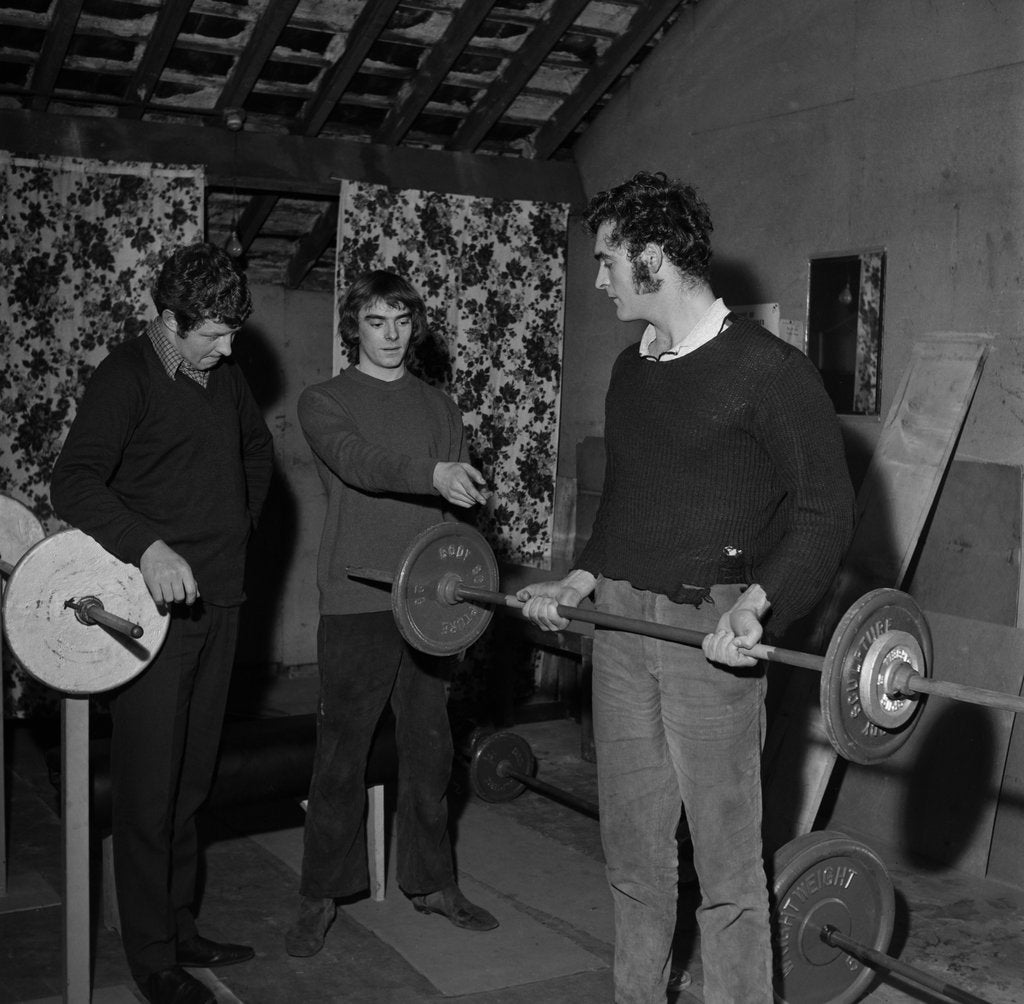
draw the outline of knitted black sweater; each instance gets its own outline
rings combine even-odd
[[[696,602],[712,584],[730,582],[760,583],[772,604],[769,626],[775,635],[817,603],[834,575],[853,531],[853,494],[836,415],[815,368],[804,355],[750,320],[739,320],[709,342],[679,359],[658,363],[641,357],[635,344],[623,351],[615,362],[606,399],[606,479],[592,535],[577,565],[585,570],[669,596],[677,602]]]
[[[86,389],[51,479],[51,499],[57,516],[88,534],[121,560],[137,565],[143,553],[155,540],[162,540],[189,563],[203,599],[218,606],[242,603],[246,543],[266,497],[272,472],[272,439],[238,366],[226,360],[211,371],[205,389],[182,373],[169,378],[146,334],[114,348],[97,368]]]

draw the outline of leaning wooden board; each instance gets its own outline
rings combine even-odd
[[[941,332],[924,337],[914,345],[911,358],[889,412],[857,498],[857,519],[853,542],[833,586],[820,607],[814,636],[804,648],[821,652],[843,612],[865,591],[884,586],[901,588],[979,382],[992,336]],[[784,678],[784,687],[765,745],[765,842],[773,850],[812,829],[838,756],[825,735],[821,722],[818,674],[784,669],[785,678],[773,673],[773,685]]]

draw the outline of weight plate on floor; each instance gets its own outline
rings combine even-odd
[[[490,622],[493,612],[491,606],[455,599],[441,591],[460,584],[493,592],[498,589],[499,577],[497,564],[491,549],[481,534],[473,528],[452,520],[432,526],[417,536],[402,557],[391,591],[392,610],[399,630],[408,643],[417,650],[439,656],[454,655],[464,650],[480,638]]]
[[[0,559],[13,567],[30,547],[44,538],[45,532],[39,519],[23,504],[8,496],[0,494]]]
[[[496,732],[478,739],[470,757],[469,779],[472,791],[481,799],[491,802],[511,801],[520,795],[527,786],[520,780],[504,773],[509,768],[524,776],[533,776],[536,762],[528,742],[517,734],[510,732]]]
[[[145,669],[157,654],[167,634],[170,617],[158,610],[138,569],[117,559],[86,534],[75,529],[60,531],[33,545],[23,556],[10,575],[3,600],[4,630],[13,655],[27,672],[46,685],[66,694],[84,695],[106,691],[126,683]],[[106,611],[142,626],[143,634],[138,640],[99,624],[85,625],[64,602],[78,600],[86,596],[98,597]]]
[[[828,924],[847,937],[880,952],[887,952],[895,920],[895,896],[892,881],[882,860],[873,850],[839,832],[821,831],[800,836],[777,851],[773,861],[772,926],[775,964],[774,999],[785,1004],[852,1004],[859,999],[876,974],[872,969],[821,939],[820,932]]]
[[[820,689],[820,702],[825,730],[832,745],[846,759],[863,764],[872,764],[888,758],[907,741],[920,718],[924,700],[923,695],[913,695],[905,701],[893,700],[891,715],[886,715],[876,686],[867,689],[876,699],[872,705],[873,721],[862,704],[861,681],[866,671],[869,675],[883,665],[892,650],[909,650],[907,642],[912,643],[918,671],[923,676],[929,675],[932,658],[931,635],[923,614],[910,596],[896,589],[877,589],[863,595],[845,614],[833,634],[823,662]]]

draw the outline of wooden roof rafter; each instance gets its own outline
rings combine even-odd
[[[534,28],[523,44],[487,88],[485,95],[465,117],[446,147],[450,150],[475,151],[489,131],[502,115],[556,44],[558,40],[588,4],[589,0],[562,0],[553,5],[545,20]]]
[[[52,92],[80,17],[84,0],[56,0],[53,18],[49,26],[39,58],[31,75],[30,88],[34,93],[29,106],[35,111],[45,111],[48,106]]]
[[[534,138],[534,153],[537,158],[546,159],[556,151],[590,110],[597,103],[634,57],[650,40],[678,4],[680,0],[642,0],[640,8],[633,18],[629,35],[620,37],[612,43],[589,70],[572,95],[563,102],[549,122],[538,130]]]
[[[124,118],[142,118],[171,51],[181,30],[182,24],[192,5],[193,0],[168,0],[159,6],[153,30],[140,60],[126,87],[124,94],[126,104],[119,108],[118,116]]]

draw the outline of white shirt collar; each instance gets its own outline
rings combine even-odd
[[[648,325],[641,339],[639,349],[640,355],[658,361],[669,361],[687,354],[716,337],[723,328],[729,312],[722,299],[718,297],[698,321],[688,335],[676,346],[656,356],[651,354],[650,347],[657,336],[657,332],[653,325]]]

